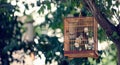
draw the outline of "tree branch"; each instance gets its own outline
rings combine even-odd
[[[85,4],[86,5],[87,5],[88,10],[90,10],[93,15],[102,28],[106,31],[107,36],[114,42],[115,42],[117,45],[119,41],[120,42],[120,35],[119,34],[116,26],[115,26],[111,23],[110,22],[102,12],[100,12],[100,11],[97,7],[94,1],[95,0],[83,0]],[[115,38],[115,36],[119,36],[118,38]],[[115,35],[114,36],[114,34],[115,34]]]

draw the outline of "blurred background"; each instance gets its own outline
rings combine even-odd
[[[75,58],[71,59],[71,58],[64,57],[64,47],[63,49],[64,42],[64,38],[63,29],[64,31],[63,21],[65,17],[69,17],[88,16],[92,16],[92,15],[86,8],[82,0],[0,0],[0,65],[116,65],[117,61],[116,50],[116,48],[112,41],[110,41],[106,35],[104,30],[98,25],[98,49],[99,57],[98,59],[90,58]],[[120,7],[118,1],[112,0],[96,0],[96,5],[101,9],[99,10],[106,14],[107,17],[111,20],[114,25],[117,25],[118,23],[117,17],[120,15]],[[116,13],[111,13],[114,12]]]

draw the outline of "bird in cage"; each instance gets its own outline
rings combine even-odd
[[[80,33],[79,38],[81,38],[81,41],[83,39],[83,35],[81,34]]]
[[[87,48],[88,50],[92,50],[93,49],[93,45],[94,41],[93,36],[92,38],[88,38],[88,44]]]
[[[85,44],[85,48],[87,51],[88,47],[88,44]]]
[[[90,44],[88,44],[87,49],[89,50],[93,50],[94,48],[94,46]]]
[[[85,40],[89,39],[88,38],[88,28],[86,26],[84,29],[83,27],[83,32],[80,32],[80,37]]]
[[[79,43],[76,43],[73,45],[77,48],[79,48]]]
[[[80,36],[75,39],[75,45],[74,43],[75,48],[79,48],[81,43],[82,43],[82,36]]]
[[[84,37],[82,39],[84,40],[88,40],[88,36],[84,31],[80,34]]]
[[[79,43],[80,44],[81,43],[81,39],[82,38],[78,37],[75,39],[75,43]]]
[[[75,34],[69,34],[69,38],[70,40],[74,40],[76,36]]]
[[[94,42],[93,36],[92,38],[88,38],[88,40],[89,44],[93,44]]]
[[[88,31],[89,31],[87,26],[86,28],[85,26],[84,31],[84,32],[88,37],[89,33]]]
[[[74,40],[75,40],[76,36],[77,38],[76,32],[77,34],[76,29],[77,24],[74,22],[69,22],[68,26],[70,27],[68,28],[69,34],[69,39]]]

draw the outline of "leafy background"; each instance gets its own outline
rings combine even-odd
[[[102,50],[98,50],[99,56],[99,58],[98,59],[88,58],[78,58],[70,59],[66,57],[64,57],[63,52],[63,41],[60,41],[60,39],[63,39],[63,29],[64,31],[63,24],[63,19],[68,16],[75,16],[73,17],[80,16],[92,16],[92,14],[87,10],[82,1],[83,0],[77,1],[79,0],[63,0],[59,1],[55,0],[43,0],[45,1],[38,0],[33,3],[31,2],[30,4],[25,1],[22,2],[23,7],[24,5],[24,9],[22,12],[18,4],[11,5],[10,3],[12,3],[12,0],[9,1],[5,0],[0,0],[0,55],[1,61],[3,65],[9,65],[13,60],[12,54],[15,50],[24,49],[25,52],[29,50],[34,51],[36,55],[42,56],[38,53],[40,51],[45,55],[46,59],[46,63],[48,62],[52,62],[52,59],[55,59],[58,63],[59,65],[63,63],[69,63],[69,65],[115,65],[117,64],[116,50],[115,45],[111,43],[108,47]],[[24,43],[21,39],[23,34],[24,34],[25,30],[23,26],[26,23],[21,22],[17,20],[20,16],[16,16],[14,12],[18,12],[22,13],[22,16],[27,16],[27,20],[25,21],[33,20],[34,18],[34,12],[40,15],[44,15],[43,16],[44,21],[34,26],[35,38],[33,38],[37,40],[37,42],[33,42],[29,44]],[[96,5],[99,7],[103,14],[105,14],[109,20],[114,21],[113,24],[116,25],[118,24],[118,21],[113,19],[113,17],[117,18],[119,15],[120,11],[118,10],[119,4],[119,2],[118,1],[110,0],[96,0]],[[98,31],[98,38],[100,43],[102,43],[104,41],[110,43],[110,41],[106,35],[103,29],[99,26]],[[35,7],[39,7],[39,9],[38,10],[28,14],[28,11],[26,14],[26,11],[30,10],[30,6],[31,8]],[[52,5],[53,4],[54,4],[56,8],[53,12]],[[17,3],[20,1],[16,0],[16,4]],[[61,53],[57,55],[56,52]],[[50,12],[46,13],[46,10]],[[56,35],[59,34],[61,35]],[[59,31],[56,31],[57,30]]]

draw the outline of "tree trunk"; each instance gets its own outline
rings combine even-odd
[[[117,47],[117,54],[118,58],[117,63],[118,61],[117,65],[120,65],[120,45],[116,45]]]
[[[86,6],[87,4],[86,8],[87,7],[90,12],[91,10],[91,12],[96,19],[99,24],[105,31],[107,35],[110,39],[110,40],[114,42],[117,48],[118,56],[118,62],[117,60],[118,64],[119,65],[120,65],[120,48],[119,50],[120,46],[120,42],[119,44],[120,40],[120,35],[119,31],[120,27],[117,27],[111,23],[110,22],[104,14],[102,14],[102,13],[97,7],[94,1],[95,0],[83,0],[85,4]]]

